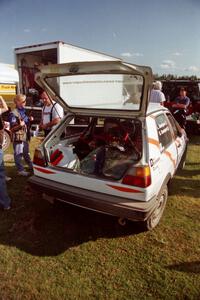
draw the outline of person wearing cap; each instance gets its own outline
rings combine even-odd
[[[30,172],[26,172],[22,163],[22,157],[23,157],[29,168],[31,172],[33,168],[31,159],[29,151],[29,147],[30,133],[29,135],[30,122],[33,121],[33,118],[26,115],[25,107],[26,101],[26,96],[22,94],[18,94],[14,99],[14,104],[15,102],[16,107],[9,115],[9,120],[13,137],[14,158],[16,167],[18,171],[18,175],[24,176],[28,176]]]
[[[10,208],[11,201],[8,195],[6,185],[6,179],[4,167],[3,156],[3,152],[2,148],[3,144],[3,135],[4,125],[1,116],[1,114],[7,111],[8,109],[7,105],[3,98],[0,95],[0,206],[5,210],[9,210]]]
[[[165,100],[166,101],[164,93],[160,90],[162,90],[162,83],[159,81],[155,81],[153,85],[153,89],[151,91],[150,98],[149,102],[153,103],[157,103],[161,105],[164,105]]]

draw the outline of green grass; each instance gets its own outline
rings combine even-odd
[[[26,179],[17,177],[13,161],[6,162],[7,173],[13,178],[12,182],[7,186],[13,202],[13,209],[9,212],[0,212],[0,299],[157,299],[200,299],[200,144],[200,137],[191,138],[185,169],[177,174],[172,183],[171,192],[164,215],[159,225],[152,232],[140,232],[137,223],[131,223],[126,227],[120,227],[117,223],[115,218],[64,205],[58,205],[54,206],[41,200],[36,191],[34,195],[25,195],[23,191],[26,184]]]

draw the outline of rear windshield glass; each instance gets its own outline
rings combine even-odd
[[[47,78],[46,80],[48,84],[54,91],[61,96],[61,97],[69,107],[80,108],[97,109],[132,110],[136,111],[140,109],[141,101],[142,97],[144,80],[142,76],[138,75],[110,74],[95,74],[90,75],[85,75],[63,76],[51,78]]]

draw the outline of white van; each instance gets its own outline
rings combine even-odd
[[[125,63],[124,62],[86,62],[56,65],[48,66],[41,68],[41,72],[36,75],[37,82],[53,99],[58,101],[66,111],[66,115],[59,125],[52,131],[35,151],[34,160],[34,175],[29,180],[30,185],[35,189],[39,190],[51,200],[57,199],[77,206],[116,216],[121,219],[127,219],[135,221],[143,221],[146,228],[151,229],[157,225],[162,215],[167,200],[169,184],[179,165],[183,166],[187,147],[187,137],[166,108],[156,104],[147,105],[152,84],[152,70],[148,67],[143,67]],[[66,92],[62,95],[56,93],[55,85],[57,81],[61,82]],[[91,95],[87,92],[91,88]]]

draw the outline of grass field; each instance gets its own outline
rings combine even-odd
[[[126,228],[118,225],[115,218],[61,204],[54,206],[37,198],[37,192],[31,196],[26,196],[23,191],[27,180],[17,177],[12,159],[6,162],[7,173],[13,178],[12,182],[7,186],[13,202],[13,209],[8,212],[0,212],[0,299],[141,299],[200,299],[200,142],[200,137],[191,138],[185,170],[177,174],[173,181],[166,209],[160,224],[152,232],[141,232],[137,223],[129,223]]]

